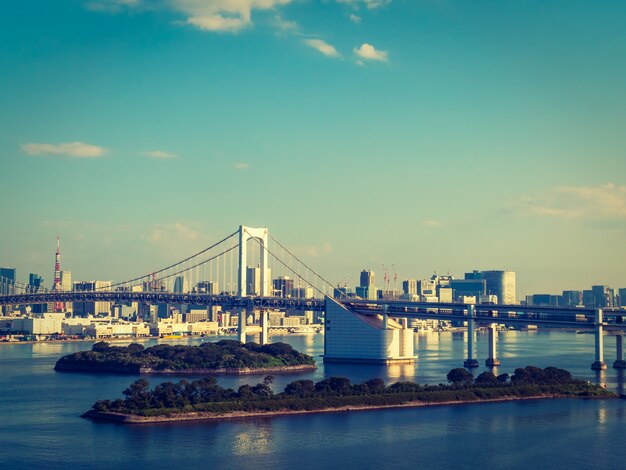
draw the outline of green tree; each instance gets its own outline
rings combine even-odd
[[[450,383],[459,384],[471,384],[473,380],[473,375],[463,368],[456,368],[449,371],[447,375],[447,379]]]

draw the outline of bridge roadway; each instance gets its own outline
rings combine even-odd
[[[306,299],[271,297],[241,297],[232,295],[188,294],[164,292],[88,291],[86,292],[52,292],[8,295],[0,296],[0,305],[34,304],[50,302],[104,302],[127,303],[131,302],[185,304],[207,306],[220,306],[226,308],[257,308],[304,311],[324,311],[326,302],[322,299]],[[565,308],[510,305],[478,304],[474,306],[473,319],[476,324],[487,324],[496,323],[514,326],[534,324],[558,327],[581,328],[593,329],[596,325],[596,310],[591,308]],[[366,315],[377,315],[382,313],[385,305],[389,316],[394,317],[440,320],[468,321],[469,317],[468,305],[460,303],[432,303],[386,300],[368,300],[347,299],[339,301],[352,311]],[[602,325],[611,329],[626,329],[623,319],[626,315],[626,309],[603,309]]]

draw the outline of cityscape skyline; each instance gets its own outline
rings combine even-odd
[[[527,292],[553,292],[599,284],[620,287],[626,278],[626,180],[626,142],[621,123],[626,122],[625,62],[626,40],[621,31],[626,5],[615,0],[596,5],[581,0],[490,4],[460,2],[267,1],[262,4],[241,0],[235,12],[220,0],[198,1],[194,10],[185,2],[76,1],[57,4],[28,0],[9,7],[0,18],[3,48],[0,69],[5,86],[0,90],[0,166],[7,177],[0,190],[2,213],[0,264],[43,275],[49,283],[50,247],[58,233],[64,242],[64,263],[82,279],[119,279],[150,271],[202,248],[242,223],[269,227],[284,243],[335,282],[356,284],[359,269],[394,265],[399,277],[496,269],[517,271],[520,297]]]

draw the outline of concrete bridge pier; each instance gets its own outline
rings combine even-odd
[[[474,323],[475,305],[468,305],[468,316],[467,347],[467,358],[464,362],[464,367],[468,368],[472,368],[479,367],[479,363],[474,357]]]
[[[238,308],[238,340],[245,344],[246,342],[246,327],[247,319],[246,321],[247,313],[247,308]]]
[[[262,310],[260,314],[260,327],[261,325],[260,341],[261,345],[269,344],[269,336],[268,332],[269,324],[269,316],[267,310]]]
[[[602,309],[596,309],[595,314],[595,361],[592,363],[591,368],[593,370],[605,370],[607,366],[603,359],[603,314]]]
[[[620,333],[615,336],[616,340],[616,359],[613,364],[613,368],[620,369],[626,369],[626,361],[624,360],[623,349],[623,335]]]
[[[492,367],[499,366],[501,363],[497,357],[496,350],[497,332],[495,323],[491,323],[488,328],[489,340],[489,354],[486,360],[486,367]]]

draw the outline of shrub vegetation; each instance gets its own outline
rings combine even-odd
[[[140,373],[141,369],[149,369],[154,372],[171,371],[191,372],[197,370],[234,369],[256,369],[315,364],[313,357],[301,353],[284,343],[275,343],[264,345],[253,343],[242,344],[241,342],[232,340],[223,340],[216,342],[193,346],[180,345],[172,346],[164,344],[145,348],[139,344],[131,344],[127,346],[112,346],[105,342],[94,343],[91,351],[78,352],[62,357],[56,362],[55,370],[65,370],[99,372]]]
[[[380,378],[353,385],[349,379],[341,377],[330,377],[315,383],[310,380],[299,380],[289,383],[281,393],[274,393],[271,387],[273,377],[268,375],[263,382],[253,385],[242,385],[236,390],[221,387],[213,376],[189,382],[183,379],[177,383],[167,382],[159,384],[152,391],[147,380],[139,379],[123,392],[125,399],[97,401],[91,410],[99,412],[113,412],[146,416],[166,415],[194,411],[225,413],[244,411],[272,412],[285,410],[304,411],[351,406],[374,406],[397,405],[413,402],[436,403],[456,401],[476,401],[492,399],[551,396],[570,397],[607,397],[615,395],[599,386],[572,378],[569,372],[551,367],[544,369],[530,366],[516,370],[509,382],[504,375],[497,377],[489,372],[483,372],[474,381],[458,371],[448,374],[449,384],[423,385],[412,382],[398,382],[387,386]]]

